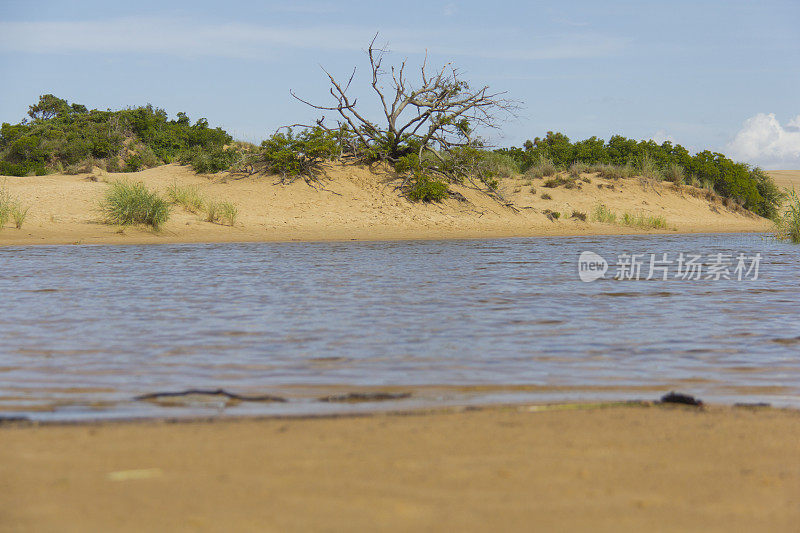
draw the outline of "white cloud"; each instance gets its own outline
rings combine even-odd
[[[450,17],[456,14],[458,10],[457,6],[455,2],[448,2],[443,8],[443,15],[447,17]]]
[[[361,51],[376,32],[374,27],[334,25],[305,26],[300,28],[275,27],[238,23],[213,24],[187,20],[139,17],[135,18],[60,22],[0,22],[0,52],[47,53],[148,53],[195,57],[223,57],[253,59],[272,57],[282,49],[346,50]],[[388,42],[392,51],[407,54],[420,54],[426,51],[443,56],[462,56],[509,60],[566,59],[600,57],[615,54],[627,46],[630,40],[618,36],[593,33],[569,34],[531,34],[500,29],[493,29],[447,32],[440,29],[416,30],[384,28],[381,32],[381,39]]]
[[[664,129],[659,130],[648,139],[653,141],[660,145],[667,141],[668,141],[674,145],[676,141],[673,136],[669,135]]]
[[[793,118],[784,126],[780,124],[774,113],[759,113],[745,121],[742,128],[727,146],[731,158],[762,166],[768,169],[800,169],[800,115]]]

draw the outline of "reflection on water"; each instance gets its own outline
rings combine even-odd
[[[800,407],[800,287],[798,280],[800,249],[753,235],[646,236],[395,242],[200,244],[147,246],[19,247],[0,249],[2,312],[0,316],[0,416],[23,412],[38,418],[63,418],[204,414],[215,411],[204,402],[168,408],[131,399],[151,392],[222,388],[240,395],[276,394],[291,400],[284,403],[224,402],[226,414],[321,413],[337,410],[377,408],[374,402],[339,404],[317,400],[330,394],[372,391],[412,392],[411,398],[380,404],[392,407],[464,402],[653,398],[675,387],[710,401],[763,401]],[[586,249],[612,260],[620,253],[761,253],[763,257],[758,281],[579,281],[576,258]]]

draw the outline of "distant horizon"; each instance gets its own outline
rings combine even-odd
[[[359,65],[353,89],[369,112],[377,111],[364,76],[364,49],[375,32],[391,51],[386,64],[407,60],[412,71],[427,53],[432,66],[452,61],[474,85],[486,84],[525,104],[520,116],[486,137],[497,147],[521,146],[525,141],[554,130],[576,141],[594,136],[607,140],[615,134],[638,140],[670,141],[696,153],[707,149],[764,169],[800,170],[800,5],[794,2],[711,1],[699,6],[686,0],[663,4],[572,2],[569,7],[555,7],[548,3],[510,2],[492,6],[472,1],[412,1],[388,18],[383,4],[358,1],[343,5],[325,0],[215,3],[205,1],[164,4],[147,0],[134,5],[109,5],[93,0],[67,5],[56,2],[8,0],[0,14],[0,68],[11,75],[0,100],[0,121],[18,123],[40,94],[50,94],[100,110],[151,104],[173,116],[183,110],[194,120],[203,117],[245,142],[259,142],[284,124],[313,123],[316,112],[291,98],[289,89],[316,102],[327,102],[327,82],[320,64],[342,78]]]

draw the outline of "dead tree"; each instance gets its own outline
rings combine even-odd
[[[342,83],[323,68],[331,83],[330,92],[334,104],[328,106],[315,104],[299,97],[292,91],[293,97],[317,110],[337,113],[338,127],[330,128],[325,125],[323,116],[316,124],[329,131],[336,130],[350,141],[350,150],[356,154],[370,153],[373,158],[396,163],[403,155],[416,154],[420,163],[426,154],[431,154],[436,161],[444,162],[444,154],[460,147],[476,146],[480,141],[474,136],[477,129],[495,129],[502,118],[513,116],[519,104],[505,98],[505,92],[490,92],[488,85],[475,89],[462,79],[459,70],[448,63],[439,70],[430,73],[427,63],[427,54],[419,70],[419,79],[414,82],[407,77],[407,64],[405,60],[397,67],[391,66],[388,71],[382,66],[387,47],[375,48],[376,34],[367,50],[371,72],[371,86],[380,101],[384,116],[377,120],[368,119],[357,106],[359,100],[348,93],[356,74],[355,68],[346,83]]]

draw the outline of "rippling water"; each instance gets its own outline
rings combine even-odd
[[[0,414],[62,419],[213,414],[323,413],[328,411],[474,402],[654,398],[674,388],[717,402],[761,402],[800,407],[800,248],[774,242],[761,236],[733,234],[392,242],[205,244],[142,246],[0,247],[0,291],[4,308],[0,318]],[[586,284],[577,278],[577,258],[583,250],[595,251],[613,263],[621,253],[763,254],[758,280],[613,280],[614,264],[605,278]],[[220,388],[235,394],[273,394],[288,399],[285,403],[246,402],[225,404],[221,397],[192,397],[171,406],[132,399],[145,393]],[[318,401],[321,396],[374,392],[411,393],[409,398],[387,402],[343,403]]]

